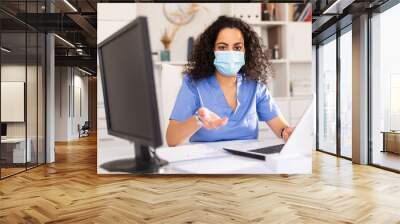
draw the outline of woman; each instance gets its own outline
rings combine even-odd
[[[184,142],[188,139],[192,142],[205,142],[229,140],[258,139],[258,121],[265,121],[276,135],[287,141],[293,130],[279,113],[278,108],[267,89],[266,85],[270,74],[270,65],[257,35],[249,25],[239,19],[225,16],[221,16],[213,23],[199,36],[190,59],[184,70],[185,74],[182,85],[172,112],[167,130],[166,138],[168,146],[175,146]]]

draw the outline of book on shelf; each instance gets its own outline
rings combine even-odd
[[[291,84],[290,87],[291,96],[300,96],[311,95],[313,91],[312,89],[311,82],[310,80],[292,80],[290,84]]]
[[[295,4],[290,5],[290,7],[289,12],[291,16],[291,20],[294,21],[303,21],[308,22],[312,20],[312,4],[295,3],[297,4]]]

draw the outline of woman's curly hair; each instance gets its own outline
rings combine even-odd
[[[210,25],[198,38],[195,42],[193,51],[188,62],[185,66],[184,72],[193,80],[199,80],[214,75],[215,69],[213,62],[215,57],[214,54],[214,50],[215,42],[220,31],[225,28],[235,28],[240,30],[244,38],[245,56],[245,65],[238,72],[243,75],[243,78],[247,78],[253,80],[266,84],[271,76],[272,70],[264,47],[261,40],[255,31],[248,24],[237,18],[225,16],[220,16],[217,20]]]

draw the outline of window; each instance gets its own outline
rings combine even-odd
[[[400,94],[400,64],[398,59],[398,55],[400,51],[400,34],[396,28],[400,19],[400,6],[399,4],[379,14],[374,15],[371,20],[371,54],[371,65],[372,69],[371,74],[371,97],[370,99],[371,109],[370,119],[372,123],[370,133],[371,133],[372,147],[370,157],[372,164],[381,166],[396,170],[400,170],[400,131],[400,102],[399,98]]]
[[[320,45],[318,49],[318,119],[318,149],[324,151],[332,153],[336,153],[336,83],[336,40],[334,39],[324,44]]]
[[[0,44],[1,48],[0,67],[0,80],[1,100],[0,108],[1,116],[1,131],[2,138],[0,146],[0,178],[4,178],[11,175],[18,173],[45,163],[45,60],[46,56],[45,51],[45,35],[32,28],[25,25],[14,18],[0,11]],[[36,1],[32,2],[18,2],[19,13],[35,13],[44,10],[39,6],[44,5],[44,1]],[[15,5],[15,2],[1,2],[0,6]]]
[[[349,27],[345,29],[340,37],[340,123],[340,143],[341,145],[340,150],[340,154],[345,157],[352,158],[352,38],[351,25]]]

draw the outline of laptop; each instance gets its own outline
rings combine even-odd
[[[304,113],[300,121],[295,128],[292,134],[286,143],[283,142],[283,140],[277,140],[269,142],[261,141],[241,143],[231,146],[222,148],[228,152],[236,155],[262,160],[266,160],[266,155],[279,154],[297,154],[307,156],[311,155],[312,151],[315,147],[315,97],[313,97],[312,101]]]

